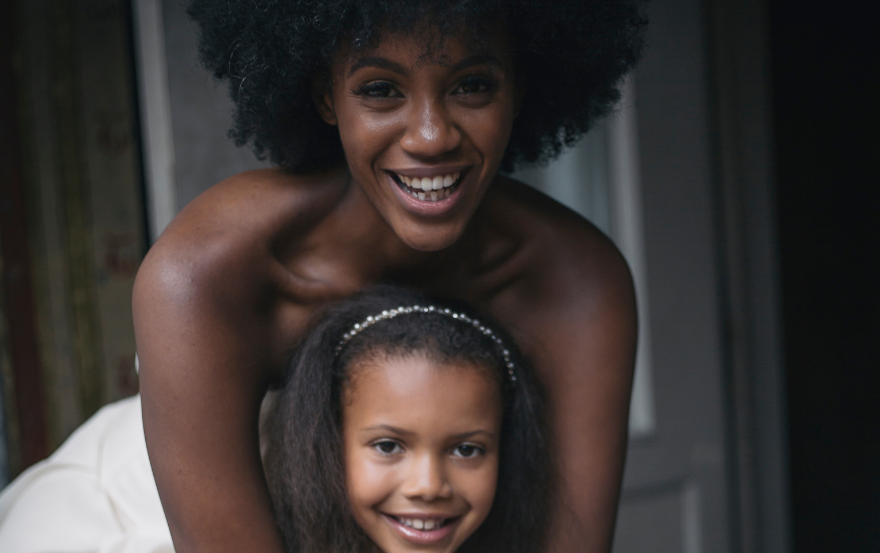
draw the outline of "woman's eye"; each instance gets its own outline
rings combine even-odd
[[[385,81],[375,81],[360,85],[353,90],[355,95],[364,96],[371,98],[384,98],[401,97],[401,95],[393,84]]]
[[[374,443],[373,446],[376,450],[382,454],[387,455],[398,453],[403,450],[398,443],[390,440],[385,440],[378,442]]]
[[[456,447],[454,451],[455,456],[463,458],[473,458],[478,456],[483,453],[482,448],[471,444],[463,444]]]
[[[490,80],[484,77],[471,76],[463,79],[456,90],[456,93],[461,94],[477,94],[489,92],[494,89],[494,83]]]

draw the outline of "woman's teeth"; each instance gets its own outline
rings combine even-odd
[[[431,201],[437,201],[447,198],[452,192],[453,186],[458,183],[460,172],[453,174],[422,178],[412,178],[401,175],[397,175],[398,179],[404,185],[404,190],[417,199]]]
[[[406,518],[396,518],[400,523],[411,528],[428,531],[441,527],[445,519],[428,519]]]

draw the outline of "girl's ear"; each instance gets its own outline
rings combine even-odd
[[[337,125],[338,121],[336,115],[333,103],[330,86],[325,79],[319,77],[314,81],[312,89],[312,100],[321,118],[330,125]]]

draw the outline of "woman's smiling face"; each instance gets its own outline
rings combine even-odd
[[[503,32],[495,32],[477,47],[463,40],[447,36],[437,48],[437,41],[414,38],[425,36],[417,31],[408,36],[388,35],[375,48],[359,51],[342,50],[331,68],[331,90],[315,99],[322,118],[338,127],[353,182],[359,185],[377,211],[405,244],[419,251],[435,251],[451,246],[460,236],[496,174],[507,145],[518,104],[518,90],[514,76],[512,55]],[[428,53],[426,43],[435,45]],[[423,32],[434,32],[429,26]]]
[[[352,514],[369,537],[386,553],[424,552],[453,553],[479,526],[490,512],[496,489],[502,413],[502,401],[498,382],[481,368],[461,363],[438,364],[419,355],[381,358],[355,366],[353,379],[343,394],[343,438],[347,488]]]

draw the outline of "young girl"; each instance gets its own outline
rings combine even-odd
[[[528,366],[509,337],[485,318],[458,304],[432,302],[404,288],[384,286],[360,293],[330,308],[293,355],[283,388],[267,401],[261,438],[265,448],[264,464],[279,525],[289,553],[351,553],[421,551],[503,551],[507,553],[537,553],[543,544],[551,507],[551,471],[542,397]],[[98,551],[156,553],[173,551],[167,525],[157,495],[144,444],[138,396],[107,406],[81,427],[48,459],[31,468],[0,494],[0,548],[4,553]]]
[[[525,362],[508,337],[482,317],[461,306],[427,301],[417,293],[394,287],[381,287],[356,295],[329,310],[294,355],[284,387],[269,410],[264,441],[268,449],[264,461],[276,514],[288,551],[299,553],[353,553],[375,551],[374,545],[386,553],[405,551],[494,551],[538,553],[542,545],[550,510],[550,460],[540,393]]]
[[[266,451],[264,462],[279,526],[290,553],[367,553],[379,548],[386,553],[414,550],[442,552],[491,550],[512,553],[537,553],[543,543],[550,511],[551,471],[542,397],[529,368],[509,337],[482,317],[457,304],[431,302],[401,287],[376,287],[332,307],[294,353],[283,388],[267,402],[261,439]],[[118,551],[151,553],[172,552],[171,541],[151,473],[144,443],[138,396],[107,406],[75,432],[53,456],[31,468],[0,494],[0,548],[4,553],[42,551]]]

